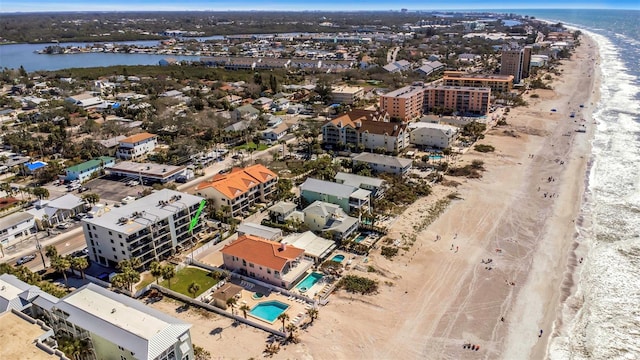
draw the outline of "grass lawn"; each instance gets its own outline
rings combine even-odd
[[[233,149],[240,150],[257,149],[257,151],[261,151],[269,148],[270,147],[266,144],[262,143],[258,144],[256,144],[253,142],[249,142],[242,145],[236,147]]]
[[[142,289],[156,280],[154,278],[149,271],[140,274],[141,276],[141,280],[136,286],[136,291]]]
[[[171,287],[166,280],[162,281],[160,285],[190,297],[194,296],[188,292],[189,285],[193,282],[195,282],[201,286],[195,296],[199,295],[217,283],[218,281],[209,276],[209,272],[197,268],[187,267],[177,272],[175,277],[171,279]]]

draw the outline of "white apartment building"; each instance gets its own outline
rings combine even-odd
[[[448,125],[420,122],[415,122],[408,125],[410,130],[411,144],[432,148],[438,148],[443,149],[449,147],[454,139],[458,131],[456,127]]]
[[[82,224],[91,260],[106,266],[115,267],[121,260],[133,258],[140,258],[143,268],[147,268],[152,261],[159,261],[167,258],[181,249],[192,246],[194,237],[203,229],[201,222],[194,228],[192,234],[188,232],[190,221],[194,217],[203,198],[167,189],[163,189],[121,207],[102,212],[92,218],[83,219]]]
[[[358,100],[363,98],[364,94],[364,88],[355,86],[332,86],[331,96],[333,103],[351,105]]]
[[[21,239],[30,235],[36,232],[35,216],[26,212],[17,212],[0,218],[0,244],[5,246],[12,241]]]
[[[190,334],[191,325],[147,306],[136,300],[89,283],[56,302],[52,302],[48,299],[34,301],[32,310],[43,317],[46,323],[53,328],[57,336],[64,335],[88,342],[88,353],[81,359],[148,360],[194,360],[193,347]]]
[[[119,141],[119,146],[116,152],[116,157],[121,159],[132,160],[143,158],[149,153],[154,150],[157,145],[158,141],[157,135],[152,134],[144,132],[146,133],[135,134]]]

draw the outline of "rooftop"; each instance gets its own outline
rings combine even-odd
[[[35,345],[35,340],[47,334],[50,330],[42,327],[25,319],[26,315],[21,316],[12,312],[7,312],[0,315],[0,342],[3,346],[0,346],[0,359],[18,359],[41,360],[61,359],[61,357],[46,352]]]
[[[179,166],[167,165],[152,163],[141,163],[129,161],[121,161],[110,168],[110,171],[124,172],[139,176],[156,176],[167,177],[184,170],[186,166]]]
[[[87,161],[70,167],[65,170],[68,172],[83,172],[107,163],[115,161],[115,158],[104,156],[98,158]]]
[[[277,178],[277,175],[261,164],[256,164],[243,169],[241,168],[234,168],[229,174],[219,174],[214,176],[211,180],[201,182],[196,188],[196,190],[201,190],[205,188],[211,187],[223,194],[226,198],[232,199],[243,194],[252,188],[260,184],[268,181]]]
[[[165,219],[185,208],[193,206],[201,202],[204,198],[168,189],[163,189],[123,206],[105,211],[100,215],[92,218],[86,218],[82,220],[85,223],[103,227],[125,234],[130,234],[135,233],[143,229],[160,220]],[[120,221],[123,219],[127,221]]]
[[[287,263],[296,259],[303,255],[304,250],[293,246],[284,246],[280,243],[263,239],[255,236],[248,235],[244,235],[224,247],[221,251],[224,254],[235,256],[248,262],[264,266],[268,268],[281,271]]]
[[[120,139],[120,143],[128,143],[133,144],[146,140],[156,137],[158,136],[153,134],[152,134],[144,132],[145,133],[141,133],[130,136],[121,140]]]
[[[341,180],[343,184],[352,186],[359,187],[364,184],[374,187],[381,187],[385,181],[381,179],[377,178],[348,173],[342,172],[338,172],[334,178],[337,180]]]
[[[361,153],[353,157],[353,161],[359,161],[377,164],[381,164],[403,168],[412,164],[412,159],[407,159],[385,155],[370,153]]]
[[[358,188],[353,186],[312,178],[307,178],[304,183],[300,185],[301,192],[304,191],[309,191],[322,194],[327,194],[336,196],[344,198],[349,198]]]

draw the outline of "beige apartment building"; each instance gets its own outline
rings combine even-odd
[[[514,76],[513,83],[520,83],[521,79],[529,77],[529,75],[532,47],[528,46],[522,48],[512,48],[504,49],[501,54],[501,66],[500,75],[510,75]]]
[[[332,90],[331,95],[333,103],[351,105],[360,99],[364,96],[364,88],[355,86],[332,86]]]
[[[476,87],[430,85],[426,86],[408,86],[383,95],[380,99],[381,110],[387,112],[391,117],[398,118],[406,122],[409,122],[419,117],[424,113],[436,111],[448,111],[457,112],[461,114],[468,114],[485,115],[489,112],[491,89],[488,87]]]
[[[411,121],[421,116],[423,111],[424,94],[424,90],[423,86],[407,86],[385,94],[380,97],[380,108],[382,112],[387,112],[390,117],[400,119],[404,121]]]
[[[459,71],[445,71],[442,85],[447,86],[472,87],[489,87],[493,93],[507,93],[513,90],[513,83],[514,75],[496,75],[474,74],[469,74]]]

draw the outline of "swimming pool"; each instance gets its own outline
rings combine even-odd
[[[318,282],[324,275],[320,273],[314,272],[312,272],[303,279],[296,287],[297,290],[298,288],[301,292],[305,292]]]
[[[363,241],[368,236],[361,234],[357,236],[354,241],[357,243],[359,243]]]
[[[38,169],[45,167],[47,164],[47,163],[40,161],[36,161],[34,162],[26,163],[25,166],[28,170],[28,171],[32,172]]]
[[[335,255],[331,260],[332,261],[340,263],[344,260],[345,256],[340,254],[339,255]]]
[[[258,304],[252,308],[249,314],[253,316],[268,322],[273,323],[277,318],[281,314],[288,309],[289,305],[286,304],[279,301],[266,301]]]
[[[443,158],[443,156],[439,155],[433,155],[429,156],[429,159],[432,160],[439,160]]]

